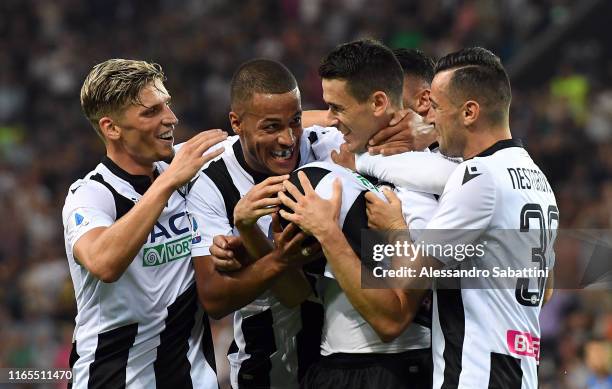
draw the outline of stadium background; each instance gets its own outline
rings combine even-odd
[[[304,108],[322,108],[320,81],[316,72],[320,57],[337,44],[361,37],[375,37],[392,47],[416,47],[435,57],[468,45],[483,45],[499,55],[509,71],[513,87],[511,126],[514,136],[522,139],[555,188],[563,228],[610,228],[612,218],[612,38],[606,32],[612,13],[611,2],[604,0],[509,0],[497,1],[421,0],[417,1],[317,0],[248,1],[146,0],[130,1],[116,0],[2,0],[0,8],[0,367],[62,367],[67,365],[75,312],[74,299],[62,239],[61,209],[70,183],[95,167],[103,153],[102,145],[81,113],[78,98],[81,83],[91,66],[110,57],[143,59],[160,63],[166,72],[175,110],[180,120],[178,140],[183,141],[201,129],[228,128],[229,79],[240,62],[257,56],[281,60],[296,74],[301,88]],[[594,292],[559,290],[541,315],[543,347],[539,374],[542,388],[587,388],[594,374],[611,377],[612,295],[608,290]],[[214,324],[216,342],[225,345],[231,337],[229,317]],[[580,247],[562,247],[556,261],[572,261],[579,255]],[[217,347],[217,362],[225,362],[225,346]],[[220,378],[227,383],[227,368],[220,365]]]

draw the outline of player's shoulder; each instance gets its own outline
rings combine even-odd
[[[108,187],[103,184],[104,178],[99,170],[97,169],[87,174],[84,178],[76,180],[68,189],[63,210],[68,212],[72,209],[85,207],[92,208],[106,208],[108,204],[113,204],[114,200],[113,196]]]
[[[331,162],[325,161],[317,161],[304,165],[292,173],[290,180],[294,181],[298,181],[297,174],[298,171],[303,171],[311,182],[315,182],[323,186],[332,186],[333,182],[336,178],[340,179],[344,191],[370,191],[379,192],[375,185],[358,173]],[[312,186],[317,188],[317,184]]]
[[[457,188],[478,190],[478,188],[494,186],[495,177],[488,163],[479,158],[472,158],[459,163],[449,178],[446,188],[447,189]]]

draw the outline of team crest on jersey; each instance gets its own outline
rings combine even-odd
[[[191,234],[178,239],[153,246],[145,247],[143,254],[143,266],[146,267],[157,266],[177,260],[189,257],[191,253]]]

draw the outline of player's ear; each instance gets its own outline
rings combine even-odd
[[[371,99],[371,105],[372,111],[375,116],[381,116],[385,114],[389,105],[389,99],[386,93],[382,91],[375,91],[371,96],[370,101]]]
[[[98,124],[102,134],[107,139],[112,140],[116,140],[120,138],[121,134],[121,128],[114,123],[113,119],[107,116],[105,116],[99,119]]]
[[[463,118],[464,126],[470,126],[475,123],[479,116],[480,107],[478,103],[472,100],[469,100],[464,103],[462,112]]]
[[[416,112],[420,114],[424,114],[428,112],[431,106],[430,98],[430,89],[424,88],[426,89],[422,89],[417,93],[416,98]]]
[[[235,134],[239,135],[241,132],[241,118],[236,112],[232,111],[230,112],[229,113],[229,118],[230,124]]]

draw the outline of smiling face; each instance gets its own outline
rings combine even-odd
[[[466,137],[466,130],[462,127],[461,106],[462,102],[453,101],[449,94],[449,83],[452,77],[454,70],[446,70],[436,74],[432,82],[430,98],[431,107],[428,112],[427,117],[427,122],[433,124],[439,135],[439,147],[442,154],[452,157],[463,157],[463,154],[467,140]]]
[[[322,79],[323,98],[329,107],[328,116],[337,122],[337,128],[342,132],[349,151],[356,153],[364,152],[368,141],[380,128],[371,108],[372,103],[368,100],[362,103],[356,100],[347,90],[347,81],[338,79],[326,79]]]
[[[179,121],[169,106],[170,96],[161,80],[156,80],[149,83],[140,90],[139,97],[140,104],[131,104],[120,113],[113,115],[114,119],[102,118],[100,122],[106,138],[112,145],[114,156],[123,164],[122,168],[135,173],[140,170],[150,173],[152,162],[170,159],[174,154],[173,146],[174,140],[173,129]],[[106,125],[108,121],[112,123],[110,127]]]
[[[248,102],[243,105],[242,112],[230,112],[230,121],[235,132],[239,135],[244,154],[245,160],[251,168],[263,174],[278,175],[288,174],[296,168],[298,163],[300,139],[302,131],[301,117],[302,113],[299,88],[288,92],[279,94],[254,93]]]

